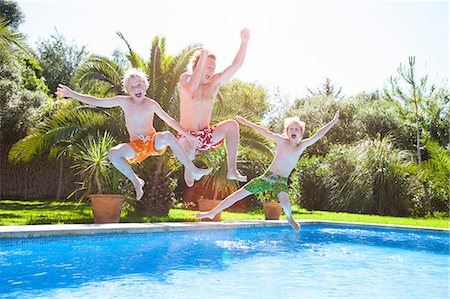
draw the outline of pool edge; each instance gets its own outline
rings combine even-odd
[[[240,221],[208,222],[171,222],[149,223],[128,223],[106,224],[72,224],[58,225],[59,224],[39,225],[5,226],[0,228],[0,239],[13,238],[26,238],[56,236],[86,235],[101,234],[126,233],[162,232],[175,231],[204,230],[221,229],[253,228],[260,227],[290,226],[285,220],[242,220]],[[376,227],[394,229],[406,229],[411,230],[434,231],[450,232],[449,228],[438,228],[384,224],[370,223],[347,222],[320,220],[300,220],[299,224],[327,224],[348,226],[371,227]]]

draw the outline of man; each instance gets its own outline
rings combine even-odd
[[[213,109],[213,105],[221,84],[228,81],[237,71],[242,65],[245,58],[250,33],[248,29],[244,28],[241,32],[241,46],[232,64],[223,71],[219,73],[215,73],[216,60],[215,56],[204,49],[197,51],[192,60],[192,74],[185,73],[180,76],[180,125],[192,135],[198,138],[201,142],[195,146],[187,140],[185,136],[179,134],[177,137],[181,145],[192,161],[199,150],[207,150],[219,146],[225,138],[226,143],[228,168],[227,179],[236,180],[243,182],[247,181],[247,177],[240,174],[237,170],[237,151],[239,143],[239,128],[238,123],[234,120],[225,120],[211,127],[210,123]],[[190,170],[185,168],[185,182],[189,188],[194,184],[194,178]]]

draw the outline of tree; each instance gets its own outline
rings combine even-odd
[[[24,15],[23,12],[16,1],[6,0],[4,0],[0,2],[0,19],[4,19],[8,21],[9,22],[9,26],[15,30],[17,30],[19,25],[23,23],[24,19]]]
[[[18,67],[18,64],[23,54],[30,56],[32,55],[32,50],[28,46],[25,41],[24,35],[18,32],[12,28],[8,27],[8,20],[0,18],[0,63],[3,65],[7,65],[15,67]]]
[[[307,89],[310,94],[310,96],[323,96],[330,97],[338,99],[341,98],[340,95],[342,91],[342,87],[340,87],[338,91],[336,91],[334,86],[329,78],[325,78],[325,82],[323,83],[322,87],[317,89],[317,91],[312,91],[311,89],[307,88]]]
[[[398,77],[389,77],[390,86],[384,89],[384,98],[395,105],[398,111],[405,120],[414,123],[415,127],[416,141],[416,156],[419,167],[422,171],[422,150],[421,137],[425,128],[424,123],[427,108],[426,103],[433,98],[436,92],[436,89],[434,85],[428,86],[428,76],[417,78],[414,68],[415,64],[415,57],[409,57],[409,63],[408,67],[401,64],[398,69]],[[433,209],[426,182],[423,183],[424,192],[428,207],[429,213],[433,216]]]
[[[40,65],[43,67],[43,75],[45,78],[51,94],[55,92],[59,83],[64,83],[69,84],[75,70],[87,54],[87,52],[84,46],[79,47],[72,43],[68,43],[64,37],[57,32],[55,34],[50,36],[50,38],[39,43],[37,52]]]
[[[243,111],[246,113],[250,120],[259,121],[273,105],[269,105],[267,92],[263,87],[252,83],[248,83],[236,79],[220,86],[220,97],[218,102],[214,107],[215,110],[214,115],[224,114],[216,112],[220,110],[228,112],[226,113],[232,115],[234,110],[236,116],[237,111]]]
[[[46,98],[45,91],[47,90],[42,78],[37,77],[35,71],[38,72],[34,67],[38,67],[33,60],[24,59],[14,67],[6,65],[0,66],[0,109],[1,131],[1,142],[3,146],[9,147],[11,144],[24,137],[29,129],[34,125],[39,115],[38,110]]]

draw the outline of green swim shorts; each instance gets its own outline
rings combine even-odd
[[[267,170],[263,175],[253,179],[242,187],[244,189],[250,192],[255,195],[265,191],[273,191],[277,196],[281,192],[289,192],[288,182],[288,178],[273,173]]]

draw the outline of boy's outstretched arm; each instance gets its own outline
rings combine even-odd
[[[219,74],[218,82],[216,83],[221,84],[230,80],[233,75],[237,72],[242,65],[244,61],[247,49],[248,41],[250,37],[250,32],[248,28],[244,28],[241,32],[241,44],[239,50],[234,59],[231,65],[224,70],[223,72]]]
[[[253,123],[244,118],[244,117],[238,115],[234,118],[236,118],[236,120],[242,124],[247,126],[253,129],[260,134],[266,137],[276,141],[278,142],[278,141],[283,138],[279,135],[274,133],[263,127]]]
[[[118,96],[110,98],[99,98],[83,94],[78,93],[69,88],[69,87],[62,84],[59,84],[57,88],[56,94],[62,97],[68,97],[73,98],[80,101],[97,107],[108,108],[119,106],[123,96]]]
[[[154,108],[154,110],[155,114],[159,117],[171,127],[181,134],[183,134],[187,139],[193,146],[197,146],[200,141],[194,136],[181,127],[181,126],[178,122],[165,112],[157,102],[153,102]]]
[[[314,135],[309,138],[303,140],[302,142],[307,146],[309,146],[313,144],[319,140],[321,138],[337,123],[339,116],[339,111],[337,111],[333,119],[334,120],[332,120],[320,129]]]

